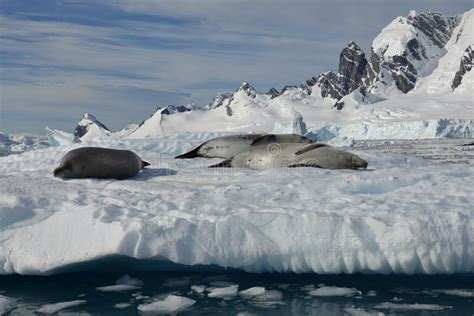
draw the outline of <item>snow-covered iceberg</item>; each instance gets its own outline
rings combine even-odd
[[[207,165],[216,161],[199,160],[175,161],[173,157],[218,134],[206,133],[165,133],[157,137],[144,140],[116,140],[112,137],[100,138],[96,145],[131,149],[153,164],[135,179],[120,181],[96,180],[75,180],[63,181],[53,177],[52,171],[65,152],[79,144],[47,148],[0,158],[0,274],[52,274],[58,268],[115,255],[159,261],[169,261],[190,266],[210,264],[256,272],[264,271],[334,273],[439,273],[474,272],[474,167],[470,164],[443,164],[372,150],[355,152],[368,161],[373,171],[335,171],[315,169],[297,169],[259,172],[248,170],[208,169]]]

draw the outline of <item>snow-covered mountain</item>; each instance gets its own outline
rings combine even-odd
[[[88,141],[94,138],[102,135],[106,135],[110,134],[110,130],[102,123],[98,120],[90,113],[85,113],[80,120],[77,125],[73,133],[76,141]]]
[[[244,94],[253,99],[258,99],[258,95],[266,95],[271,100],[278,98],[288,91],[304,91],[306,94],[332,100],[340,111],[344,105],[338,101],[355,91],[373,101],[380,101],[415,91],[420,81],[428,79],[439,68],[441,74],[450,78],[450,87],[454,90],[460,85],[465,74],[472,70],[474,39],[473,31],[474,9],[460,15],[448,17],[440,13],[418,13],[411,11],[407,17],[397,17],[374,39],[369,60],[358,44],[352,41],[345,46],[339,56],[339,66],[337,72],[327,71],[312,77],[304,82],[299,87],[293,86],[285,86],[280,94],[274,87],[264,94],[259,93],[249,84],[244,82],[241,87],[232,93],[218,93],[208,108],[214,109],[224,105],[232,110],[234,100],[238,99],[238,94]],[[444,65],[448,60],[456,65],[456,69],[446,69],[441,62],[444,58]]]
[[[280,90],[272,88],[263,94],[246,81],[233,92],[219,92],[210,103],[204,106],[188,105],[171,105],[160,107],[147,119],[114,134],[130,138],[141,138],[159,135],[165,132],[267,132],[291,125],[295,111],[303,117],[308,131],[316,135],[330,135],[334,137],[373,138],[398,137],[404,138],[435,137],[474,137],[473,65],[474,29],[474,9],[457,16],[446,16],[440,13],[417,13],[412,11],[405,17],[396,17],[373,41],[369,58],[359,45],[352,41],[343,48],[339,56],[339,65],[337,71],[325,71],[306,80],[299,86],[287,85]],[[86,114],[76,128],[75,136],[82,141],[110,133],[107,128],[90,114]]]
[[[397,17],[373,40],[369,61],[360,47],[354,42],[350,42],[342,51],[339,58],[339,68],[337,74],[331,71],[323,73],[306,81],[301,87],[310,93],[314,86],[318,87],[322,97],[328,97],[339,100],[356,89],[360,88],[370,93],[386,98],[393,97],[401,93],[405,94],[413,90],[420,78],[429,76],[437,66],[440,59],[452,50],[460,49],[468,55],[465,63],[469,61],[469,53],[463,43],[458,41],[461,34],[472,30],[473,9],[462,15],[449,17],[439,13],[424,13],[418,14],[412,10],[407,17]],[[471,34],[468,42],[473,43],[474,39]],[[456,38],[455,43],[449,42],[451,38]],[[469,67],[464,67],[464,72]],[[453,88],[458,86],[454,83]]]

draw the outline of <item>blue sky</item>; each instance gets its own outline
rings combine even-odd
[[[139,122],[146,117],[159,105],[186,103],[207,104],[217,92],[235,90],[243,80],[250,82],[257,90],[265,91],[272,87],[280,89],[287,84],[297,84],[322,71],[337,69],[339,53],[347,42],[354,40],[369,54],[371,42],[383,27],[399,15],[407,15],[412,8],[419,12],[436,11],[451,15],[458,14],[472,8],[472,0],[455,1],[435,0],[413,1],[350,0],[344,1],[274,0],[270,1],[176,0],[163,1],[157,0],[0,0],[0,131],[43,133],[45,125],[71,132],[83,112],[91,112],[114,131],[129,123]]]

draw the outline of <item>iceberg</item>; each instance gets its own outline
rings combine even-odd
[[[370,273],[433,274],[472,273],[474,269],[474,167],[470,164],[443,163],[402,154],[384,152],[383,148],[366,150],[360,148],[352,150],[370,163],[370,171],[340,171],[306,168],[258,171],[233,169],[219,170],[206,168],[215,161],[199,159],[177,161],[172,157],[216,135],[207,133],[165,133],[142,140],[117,140],[111,136],[99,140],[101,146],[130,149],[152,163],[151,168],[143,170],[136,178],[122,181],[83,179],[63,181],[53,177],[52,171],[65,152],[81,144],[74,144],[39,149],[0,158],[0,241],[0,274],[51,274],[78,264],[116,256],[196,267],[210,265],[256,272]],[[138,281],[129,279],[119,283],[129,286],[139,286]]]

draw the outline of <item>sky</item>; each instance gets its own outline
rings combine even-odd
[[[398,16],[407,16],[410,10],[421,12],[435,11],[450,15],[459,14],[473,8],[472,0],[424,0],[420,1],[348,0],[313,1],[307,0],[186,0],[0,0],[0,131],[10,133],[21,132],[43,134],[46,126],[72,132],[83,113],[90,112],[112,130],[119,130],[129,123],[138,123],[153,113],[157,106],[194,103],[198,105],[208,104],[216,93],[236,90],[244,80],[263,93],[273,86],[279,90],[286,85],[297,85],[322,71],[337,70],[339,53],[346,44],[353,40],[369,55],[372,40],[389,23]]]

